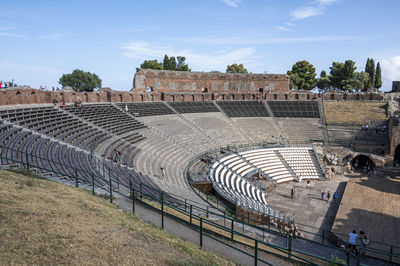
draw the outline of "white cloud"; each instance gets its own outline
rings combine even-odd
[[[277,28],[282,31],[290,31],[290,29],[286,27],[279,25],[278,24]]]
[[[223,2],[227,5],[231,7],[237,8],[242,1],[243,0],[222,0],[222,2]]]
[[[316,3],[322,5],[329,5],[337,2],[340,0],[315,0]]]
[[[216,70],[224,71],[227,65],[234,63],[243,63],[248,69],[260,69],[264,66],[260,61],[260,57],[256,56],[256,49],[252,47],[247,47],[226,51],[228,50],[220,50],[216,53],[210,54],[199,53],[189,49],[183,50],[179,50],[169,47],[157,46],[147,42],[136,42],[120,47],[123,51],[122,53],[125,57],[143,60],[144,59],[155,59],[162,60],[165,54],[172,56],[177,56],[184,55],[190,67],[203,71]]]
[[[33,71],[43,73],[59,73],[62,71],[53,68],[39,65],[18,64],[16,63],[6,62],[2,62],[1,64],[0,62],[0,69],[10,70],[18,72],[23,71]]]
[[[326,7],[330,5],[339,1],[340,0],[313,0],[315,1],[309,4],[310,5],[300,7],[290,12],[290,15],[293,20],[299,20],[304,19],[306,18],[320,15],[324,13],[326,9]]]
[[[394,56],[381,60],[380,62],[382,70],[382,77],[388,81],[393,81],[400,80],[400,56]]]
[[[294,27],[297,25],[291,22],[286,22],[285,24],[290,27]]]
[[[0,38],[1,36],[6,37],[10,37],[21,38],[25,38],[26,36],[24,35],[12,33],[4,32],[0,32]]]
[[[315,7],[309,6],[304,6],[306,7],[301,7],[294,10],[290,12],[290,16],[291,16],[293,20],[297,20],[304,19],[310,17],[321,15],[323,13],[321,9]]]
[[[51,34],[45,35],[37,37],[37,39],[44,40],[58,40],[64,37],[64,35],[60,33],[53,33]]]

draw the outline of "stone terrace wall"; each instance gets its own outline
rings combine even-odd
[[[248,92],[257,92],[260,87],[264,92],[269,91],[284,92],[288,92],[290,83],[288,75],[282,74],[248,74],[226,73],[198,72],[169,71],[161,70],[140,69],[135,75],[133,83],[133,91],[138,92],[145,92],[149,86],[155,91],[168,92],[197,92],[220,93],[225,92],[229,93]]]
[[[78,92],[63,90],[51,92],[32,89],[10,88],[12,89],[0,89],[0,105],[33,104],[39,104],[52,103],[55,98],[60,102],[71,103],[78,101],[85,103],[106,102],[141,102],[164,101],[172,102],[193,101],[222,100],[255,100],[259,97],[263,97],[266,100],[288,100],[292,101],[299,100],[314,100],[321,99],[331,101],[366,101],[370,100],[377,101],[385,101],[392,102],[398,99],[397,95],[392,97],[388,94],[376,93],[349,93],[327,92],[323,94],[317,94],[305,91],[296,91],[280,92],[268,91],[262,94],[255,91],[237,92],[214,92],[210,93],[192,92],[140,92],[107,90],[103,89],[99,91],[91,92]]]

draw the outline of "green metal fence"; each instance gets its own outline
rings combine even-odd
[[[265,254],[273,254],[291,261],[309,265],[324,264],[328,262],[341,265],[328,256],[320,256],[295,247],[296,241],[304,241],[328,249],[330,253],[336,252],[341,257],[346,259],[348,265],[356,263],[360,266],[360,258],[356,256],[347,250],[278,232],[272,228],[267,228],[263,225],[253,225],[250,219],[248,223],[239,219],[230,213],[223,212],[219,209],[199,204],[175,195],[167,193],[143,183],[135,183],[133,178],[127,177],[129,184],[125,185],[111,168],[98,158],[92,162],[96,165],[96,169],[101,169],[98,174],[92,172],[73,165],[64,164],[50,159],[5,147],[0,145],[0,160],[9,163],[13,163],[30,170],[35,169],[42,173],[49,173],[66,177],[78,187],[84,185],[94,193],[99,183],[106,184],[99,188],[109,192],[110,203],[116,194],[132,201],[132,209],[135,213],[135,204],[139,203],[148,208],[158,211],[161,215],[161,227],[164,227],[164,216],[174,220],[189,228],[198,232],[201,246],[204,242],[204,237],[212,239],[253,258],[255,263],[262,262],[268,264],[261,256]],[[272,235],[285,242],[285,244],[274,244],[244,233],[244,226],[253,228],[252,230]],[[166,212],[165,207],[187,217],[187,221],[176,215]],[[253,254],[245,248],[238,247],[237,244],[246,245],[254,249]],[[400,258],[398,254],[381,252],[389,255],[393,258]],[[153,207],[148,201],[157,203],[160,208]],[[236,238],[246,239],[245,244]],[[215,219],[208,219],[211,215]]]

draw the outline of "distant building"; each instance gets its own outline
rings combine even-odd
[[[392,84],[392,92],[400,92],[400,81],[393,81]]]

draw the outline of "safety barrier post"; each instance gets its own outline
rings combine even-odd
[[[113,198],[112,193],[112,184],[111,175],[109,178],[110,193],[110,203],[112,203],[112,196]]]
[[[225,218],[226,215],[224,211],[223,215],[224,213],[224,228],[226,225],[226,216]]]
[[[75,184],[78,189],[79,184],[78,186],[78,179],[77,168],[75,168]]]
[[[365,250],[360,247],[359,250],[358,254],[357,255],[357,264],[355,265],[360,266],[360,258],[361,252],[365,252]]]
[[[289,238],[288,241],[289,241],[288,244],[288,257],[291,261],[292,244],[292,238],[289,234],[288,237]]]
[[[393,246],[391,246],[390,253],[390,262],[392,262]]]
[[[348,250],[346,251],[347,259],[347,265],[351,266],[350,265],[350,259],[351,255],[350,257],[350,251]]]
[[[140,199],[142,200],[143,199],[142,188],[142,183],[140,183]]]
[[[258,242],[255,238],[255,249],[254,253],[255,251],[254,256],[254,265],[257,266],[258,264]]]
[[[203,218],[200,218],[200,248],[204,247],[203,246]]]
[[[192,205],[190,205],[190,224],[192,224]]]
[[[206,212],[207,210],[206,215],[207,213],[206,217],[209,218],[209,207],[207,204],[206,208]]]
[[[163,230],[164,228],[164,199],[162,198],[164,198],[163,194],[164,195],[162,191],[161,193],[161,226]]]
[[[132,185],[132,191],[131,189],[132,193],[132,212],[135,213],[135,208],[136,210],[135,205],[135,189]]]
[[[28,158],[28,153],[26,153],[26,161],[28,171],[30,168],[30,166]]]
[[[231,240],[235,239],[234,238],[234,221],[235,220],[231,219]]]
[[[91,174],[92,180],[92,193],[94,196],[95,192],[95,188],[94,179],[94,174],[93,173]]]
[[[185,212],[187,209],[187,199],[185,197]]]

